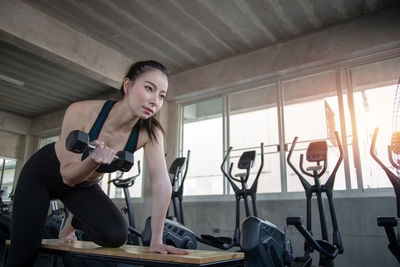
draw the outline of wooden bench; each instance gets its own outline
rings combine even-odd
[[[194,250],[189,250],[191,255],[180,255],[149,253],[149,247],[125,245],[118,248],[106,248],[98,246],[92,242],[84,241],[79,241],[72,243],[66,243],[56,239],[43,239],[40,252],[51,255],[50,267],[57,267],[57,256],[64,256],[78,257],[82,259],[86,259],[111,262],[117,263],[134,264],[144,266],[243,266],[244,257],[243,253],[220,251]],[[6,247],[9,247],[10,241],[6,240]]]

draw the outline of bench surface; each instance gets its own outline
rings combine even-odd
[[[106,248],[99,246],[92,242],[84,241],[78,241],[71,243],[66,243],[57,239],[44,239],[42,242],[42,248],[49,250],[72,252],[80,253],[90,255],[101,255],[106,256],[155,261],[174,262],[178,263],[195,264],[199,265],[209,263],[224,261],[243,259],[244,257],[244,253],[238,252],[218,251],[198,250],[188,250],[191,255],[181,255],[153,253],[149,252],[149,247],[139,246],[125,245],[118,248]],[[7,244],[9,244],[10,240],[7,240]]]

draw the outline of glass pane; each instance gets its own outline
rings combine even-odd
[[[184,195],[210,195],[223,194],[223,185],[222,174],[220,168],[222,161],[223,135],[222,98],[218,98],[183,106],[183,151],[191,150],[189,167],[184,188]]]
[[[359,145],[361,161],[361,167],[363,178],[363,184],[364,188],[372,188],[391,187],[391,184],[385,173],[373,159],[370,154],[370,146],[375,127],[380,127],[376,145],[376,154],[389,168],[390,164],[388,158],[387,147],[390,143],[392,131],[392,112],[396,86],[390,86],[362,91],[354,93],[354,99],[355,111],[357,118],[357,128],[359,139]]]
[[[231,161],[234,165],[233,174],[237,172],[244,172],[244,170],[235,169],[238,161],[243,152],[251,150],[255,150],[257,153],[256,161],[251,171],[247,184],[249,188],[255,179],[261,162],[260,155],[260,144],[264,142],[264,166],[258,182],[258,193],[273,192],[281,192],[281,180],[279,154],[277,151],[277,146],[279,142],[279,136],[277,114],[277,104],[276,86],[272,85],[257,89],[250,90],[230,95],[229,130],[230,140],[230,144],[233,148],[231,155]],[[233,189],[229,192],[233,193]]]
[[[130,187],[129,186],[129,191],[131,198],[140,198],[142,195],[142,187],[143,165],[143,147],[134,153],[134,159],[135,163],[129,172],[124,172],[122,173],[118,171],[110,174],[105,174],[103,178],[100,183],[103,190],[105,192],[109,191],[109,198],[125,198],[124,193],[122,188],[116,188],[112,183],[108,184],[108,175],[110,175],[110,180],[114,179],[119,176],[122,175],[121,179],[126,179],[134,176],[138,177],[134,180],[134,184]],[[140,164],[140,168],[141,172],[138,176],[138,162]]]
[[[329,148],[328,157],[328,164],[326,172],[321,178],[321,183],[325,183],[331,172],[335,167],[339,154],[339,152],[335,145],[335,131],[340,132],[340,124],[338,100],[336,90],[336,72],[328,72],[283,82],[284,96],[284,103],[285,139],[289,146],[289,150],[294,137],[298,136],[298,141],[295,150],[292,155],[292,161],[294,166],[299,169],[299,161],[300,155],[305,153],[310,142],[327,140]],[[288,191],[302,191],[304,190],[297,176],[287,164],[287,179]],[[345,189],[345,179],[344,166],[342,162],[336,176],[334,189]],[[315,166],[315,163],[308,163],[305,158],[304,163],[305,170],[309,166]],[[309,182],[314,183],[311,178]]]
[[[5,201],[10,201],[10,193],[12,192],[14,179],[17,160],[13,159],[8,159],[0,158],[0,176],[2,173],[2,179],[1,190],[3,191],[2,196],[2,200]],[[3,167],[3,162],[5,163]]]
[[[364,188],[371,188],[392,187],[385,173],[372,158],[370,154],[370,147],[373,134],[376,127],[380,128],[376,146],[376,152],[378,157],[388,166],[390,166],[388,159],[387,147],[390,143],[392,131],[394,127],[393,122],[394,100],[396,92],[396,85],[399,80],[400,74],[400,57],[390,59],[351,68],[351,74],[353,91],[354,105],[359,144],[361,170]]]

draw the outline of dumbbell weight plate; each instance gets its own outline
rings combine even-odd
[[[82,131],[78,130],[73,130],[67,137],[65,145],[67,150],[76,153],[83,153],[87,148],[89,144],[89,135],[86,133]]]
[[[132,167],[134,163],[134,154],[127,151],[120,151],[115,155],[119,158],[117,160],[113,161],[112,165],[116,167],[115,168],[123,172],[125,172],[129,171]]]

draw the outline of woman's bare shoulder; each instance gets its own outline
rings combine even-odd
[[[154,132],[155,136],[152,136],[152,138],[150,138],[149,134],[146,128],[145,129],[144,127],[140,129],[138,144],[137,145],[137,149],[139,149],[146,146],[148,147],[152,147],[163,146],[164,138],[164,137],[163,133],[161,129],[157,127],[155,127]]]
[[[67,109],[67,113],[75,115],[84,116],[86,119],[88,115],[89,117],[93,114],[98,114],[103,106],[105,101],[103,100],[87,100],[89,101],[84,101],[76,102],[72,103]]]
[[[87,100],[89,101],[84,101],[76,102],[72,103],[67,109],[65,115],[66,119],[72,119],[78,125],[80,121],[84,125],[89,122],[91,122],[95,120],[99,113],[105,102],[104,100]]]

